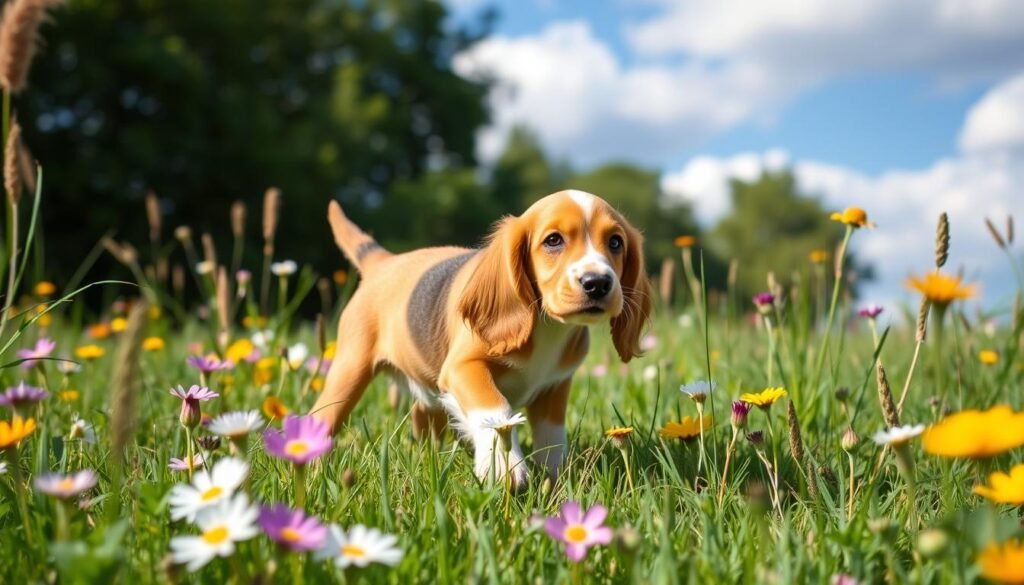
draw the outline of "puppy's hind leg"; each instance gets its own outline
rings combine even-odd
[[[345,338],[344,348],[339,350],[328,372],[325,382],[324,388],[310,412],[313,416],[330,424],[333,433],[337,433],[345,422],[360,399],[374,375],[374,361],[372,343],[367,334]]]

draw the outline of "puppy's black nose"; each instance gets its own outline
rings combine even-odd
[[[590,299],[595,300],[599,300],[607,296],[612,287],[612,277],[607,274],[601,274],[590,272],[583,275],[580,279],[580,283],[583,290]]]

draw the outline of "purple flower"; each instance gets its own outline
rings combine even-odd
[[[270,507],[261,507],[258,523],[269,537],[279,544],[294,551],[307,551],[319,548],[322,544],[327,534],[327,527],[322,524],[313,516],[306,516],[302,510],[291,510],[283,502]]]
[[[566,554],[571,561],[576,562],[582,561],[590,548],[598,544],[608,545],[611,541],[613,535],[612,528],[602,525],[607,515],[607,509],[601,505],[595,505],[584,513],[578,503],[570,501],[563,504],[560,511],[560,516],[550,517],[545,521],[545,530],[553,539],[563,542],[566,547]]]
[[[764,432],[759,430],[749,433],[747,433],[746,437],[749,442],[755,447],[759,447],[763,444],[764,440]]]
[[[746,424],[747,418],[752,406],[745,402],[736,400],[732,402],[731,419],[731,423],[734,428],[739,429],[743,428]]]
[[[762,292],[755,295],[752,300],[756,306],[760,307],[769,306],[773,304],[775,300],[775,296],[769,292]]]
[[[194,470],[202,466],[204,462],[203,454],[197,452],[193,457],[191,467],[186,460],[187,459],[171,458],[169,460],[168,468],[173,471],[188,471],[190,468]]]
[[[312,416],[291,416],[284,418],[282,432],[269,428],[264,431],[264,441],[267,452],[276,457],[287,459],[298,465],[303,465],[316,458],[320,457],[331,449],[332,443],[328,422],[318,420]]]
[[[20,382],[16,387],[8,387],[4,393],[0,395],[0,405],[13,410],[18,410],[35,404],[43,400],[48,397],[49,393],[44,389],[26,385],[24,382]]]
[[[213,392],[207,388],[196,385],[192,385],[187,391],[181,385],[170,390],[170,394],[181,399],[182,403],[179,419],[182,425],[189,428],[193,428],[201,422],[202,416],[200,402],[207,401],[220,395]]]
[[[864,307],[858,310],[858,315],[861,317],[874,319],[885,310],[881,306],[872,304]]]
[[[221,360],[215,356],[201,357],[203,356],[191,356],[186,359],[187,364],[199,370],[206,375],[216,371],[225,370],[233,368],[235,364],[229,360]]]
[[[307,370],[314,375],[319,374],[323,374],[327,372],[331,366],[332,360],[324,358],[312,357],[307,360],[306,365]],[[319,363],[319,369],[318,366],[318,361]]]
[[[19,365],[24,369],[29,369],[35,365],[39,359],[49,357],[57,343],[47,338],[41,338],[36,343],[34,347],[30,349],[26,348],[17,350],[16,354],[18,358],[25,360]]]
[[[35,488],[46,494],[62,499],[67,499],[75,496],[95,486],[97,482],[97,475],[92,470],[83,470],[71,475],[49,474],[38,477],[35,481]]]

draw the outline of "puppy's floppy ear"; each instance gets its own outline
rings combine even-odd
[[[634,227],[624,223],[626,234],[626,241],[623,273],[620,280],[623,296],[623,310],[619,315],[611,319],[611,324],[613,343],[623,362],[628,362],[634,357],[641,355],[640,338],[644,328],[649,319],[651,307],[651,286],[646,272],[643,254],[643,237]]]
[[[480,252],[482,256],[463,293],[459,303],[460,314],[473,330],[488,346],[488,354],[493,356],[504,355],[522,347],[529,339],[535,323],[537,295],[529,277],[529,235],[522,220],[515,217],[507,217],[497,224],[488,241],[488,245]]]

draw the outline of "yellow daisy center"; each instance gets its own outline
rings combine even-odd
[[[228,529],[224,526],[218,526],[205,531],[200,535],[204,542],[211,545],[217,545],[222,543],[228,539],[229,535]]]
[[[223,493],[223,489],[218,486],[214,486],[205,491],[201,495],[201,500],[204,502],[208,502],[218,497]]]
[[[285,448],[285,452],[289,455],[294,456],[301,456],[307,453],[309,449],[307,442],[300,440],[293,440],[288,442]]]
[[[582,525],[578,524],[574,524],[567,527],[563,535],[566,541],[575,544],[583,543],[587,537],[587,529]]]
[[[64,478],[66,479],[61,480],[58,484],[59,489],[63,491],[68,491],[72,489],[74,485],[73,481],[69,478]]]
[[[341,547],[341,555],[345,557],[354,558],[361,558],[366,556],[366,551],[361,547],[351,544],[347,544]]]
[[[280,537],[285,541],[290,542],[296,542],[300,540],[301,536],[299,532],[293,528],[287,527],[282,529],[280,533]]]

